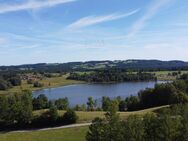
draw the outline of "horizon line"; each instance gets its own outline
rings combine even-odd
[[[167,60],[157,59],[113,59],[115,60],[111,59],[112,60],[108,59],[110,60],[103,59],[105,60],[93,60],[83,61],[85,60],[81,61],[75,61],[59,62],[41,62],[31,63],[19,64],[3,65],[0,64],[0,67],[4,67],[19,66],[30,65],[45,64],[61,64],[72,63],[81,62],[79,63],[94,62],[99,62],[110,61],[114,62],[115,61],[127,61],[131,60],[140,61],[156,61],[169,62],[176,61],[188,63],[188,60],[180,60],[176,59],[178,60],[174,59]]]

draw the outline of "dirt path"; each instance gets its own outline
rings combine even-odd
[[[92,124],[90,123],[81,123],[79,124],[75,124],[67,125],[56,127],[45,128],[39,129],[24,130],[11,131],[10,133],[20,133],[27,132],[40,131],[44,131],[57,129],[72,128],[77,127],[88,126]]]

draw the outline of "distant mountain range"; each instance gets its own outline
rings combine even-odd
[[[34,64],[30,64],[14,66],[0,66],[0,70],[12,70],[16,71],[23,70],[27,70],[46,71],[52,72],[57,71],[86,71],[102,69],[108,69],[112,68],[117,69],[138,70],[188,70],[188,62],[180,61],[170,61],[150,60],[119,60],[111,61],[105,60],[107,61],[97,61],[79,62],[59,63],[49,63],[51,64],[46,63]]]

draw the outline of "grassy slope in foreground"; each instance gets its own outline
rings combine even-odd
[[[76,113],[79,117],[79,118],[78,122],[81,123],[91,122],[95,117],[97,117],[104,118],[105,116],[105,114],[104,116],[105,112],[93,111],[95,112],[87,112],[77,111]],[[153,112],[157,110],[168,106],[161,106],[159,107],[151,108],[143,110],[130,112],[118,112],[119,114],[121,119],[127,119],[128,116],[133,115],[139,115],[141,116],[147,113]],[[62,115],[63,115],[65,111],[59,111],[59,114]]]
[[[43,131],[37,131],[25,133],[8,133],[0,134],[0,141],[84,141],[85,139],[86,132],[88,131],[88,127],[74,127],[76,128],[59,129],[55,130]]]
[[[77,112],[77,114],[79,117],[79,122],[89,122],[91,121],[97,116],[101,118],[103,118],[105,113],[106,112]],[[161,106],[159,107],[151,108],[143,110],[130,112],[118,112],[120,116],[121,119],[126,119],[129,117],[127,116],[134,115],[141,115],[141,116],[147,113],[154,112],[154,111],[162,108],[166,107],[168,106]]]
[[[88,131],[88,127],[74,127],[76,128],[58,129],[51,130],[45,131],[38,131],[19,133],[1,133],[0,136],[0,141],[26,141],[24,140],[31,141],[84,141],[85,139],[86,132]],[[87,122],[92,120],[96,117],[104,117],[104,112],[77,112],[77,113],[80,118],[79,122]],[[139,111],[131,112],[122,112],[121,111],[120,116],[122,119],[126,119],[129,116],[134,114],[141,115],[145,114],[149,112],[154,112],[154,111],[168,106],[160,106],[162,107],[157,107],[143,110]],[[39,114],[43,111],[35,111],[34,115]],[[61,115],[62,113],[63,115],[64,111],[59,111]]]

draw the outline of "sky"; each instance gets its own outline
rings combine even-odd
[[[58,63],[78,61],[103,60],[115,60],[138,59],[178,60],[188,61],[188,0],[0,0],[0,65],[14,65],[23,64],[46,63]]]

